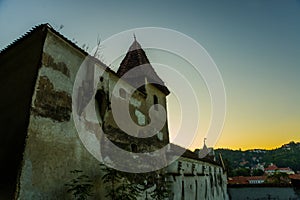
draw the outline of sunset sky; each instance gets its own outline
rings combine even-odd
[[[300,4],[300,0],[278,1],[245,0],[213,1],[138,1],[125,1],[113,2],[97,0],[88,1],[70,0],[40,0],[32,1],[0,0],[0,49],[2,49],[34,26],[43,23],[50,23],[56,30],[62,25],[61,33],[71,40],[77,41],[78,45],[87,44],[91,47],[95,46],[98,35],[104,40],[113,35],[126,30],[141,27],[160,27],[172,29],[183,33],[194,39],[206,49],[218,67],[223,79],[226,91],[227,101],[227,110],[224,128],[214,148],[231,148],[235,149],[262,148],[272,149],[290,141],[300,141]],[[198,136],[190,149],[202,147],[203,143],[203,137]],[[170,130],[174,131],[177,127],[176,119],[170,119]],[[180,114],[176,113],[176,106],[169,105],[169,109],[174,108],[173,115]],[[128,38],[128,48],[133,39]],[[151,51],[149,57],[151,62]]]

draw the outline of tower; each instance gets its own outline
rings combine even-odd
[[[154,69],[141,46],[134,36],[134,40],[129,48],[116,73],[116,77],[111,77],[109,81],[116,80],[110,85],[116,85],[116,82],[120,82],[123,84],[118,84],[118,88],[114,87],[114,90],[118,90],[120,92],[114,94],[109,90],[110,96],[117,96],[117,98],[120,110],[129,106],[129,110],[132,121],[137,125],[141,127],[144,127],[150,124],[152,120],[165,120],[161,129],[152,128],[146,131],[134,130],[133,136],[131,136],[122,131],[115,121],[112,111],[108,109],[108,113],[104,121],[104,133],[106,133],[111,141],[116,143],[126,149],[135,152],[153,151],[161,148],[169,143],[168,127],[166,118],[167,114],[166,97],[170,92],[161,79],[157,74]],[[119,125],[124,121],[123,125],[127,127],[128,123],[126,121],[128,117],[124,116]],[[160,111],[163,107],[165,114],[164,119],[161,119],[162,115]],[[151,117],[148,115],[151,107],[153,112],[152,112]],[[131,95],[130,90],[135,90]],[[147,137],[147,133],[152,136]]]

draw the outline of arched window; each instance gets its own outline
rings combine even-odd
[[[124,99],[126,99],[126,91],[122,88],[120,88],[119,91],[119,96]]]
[[[157,110],[158,110],[158,104],[157,106],[158,102],[158,98],[155,94],[153,97],[154,103],[154,109]]]
[[[104,91],[103,90],[99,90],[96,92],[95,99],[96,100],[98,107],[100,116],[103,121],[106,110],[108,106],[107,104],[108,104],[106,97],[106,95]]]

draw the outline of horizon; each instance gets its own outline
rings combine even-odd
[[[160,27],[169,28],[183,33],[194,39],[204,47],[217,65],[224,81],[227,98],[227,110],[225,123],[219,140],[206,144],[215,148],[243,149],[272,149],[277,148],[292,141],[300,142],[300,95],[299,91],[300,79],[300,42],[299,38],[300,32],[300,1],[296,0],[287,2],[276,1],[270,2],[253,1],[245,3],[236,1],[220,2],[208,2],[174,3],[166,1],[161,3],[157,6],[154,2],[147,2],[131,4],[111,2],[93,1],[88,4],[82,2],[36,1],[19,2],[11,0],[1,0],[0,5],[0,25],[4,31],[0,32],[0,49],[4,48],[36,25],[48,22],[57,29],[62,25],[65,27],[58,31],[74,42],[79,46],[96,44],[97,34],[104,40],[115,34],[129,29],[141,27]],[[203,139],[210,124],[211,109],[210,96],[203,81],[199,81],[199,98],[202,120],[199,126],[198,135],[189,149],[203,148]],[[176,100],[171,98],[169,107],[169,132],[174,135],[180,124],[180,109]],[[149,61],[157,59],[155,53],[149,52]],[[143,48],[143,35],[136,35]],[[128,38],[128,44],[132,43],[132,38]],[[28,16],[23,17],[24,10]],[[82,12],[88,10],[89,14]],[[8,18],[11,23],[6,23]],[[127,51],[128,46],[123,46]],[[119,12],[117,8],[122,8]],[[109,20],[106,16],[111,16]]]
[[[213,150],[220,149],[231,150],[238,151],[242,151],[257,150],[275,150],[280,148],[284,145],[290,144],[290,143],[294,142],[296,144],[300,144],[300,141],[289,141],[291,142],[283,143],[283,144],[276,147],[268,148],[247,148],[241,149],[243,148],[236,149],[225,147],[219,147]]]

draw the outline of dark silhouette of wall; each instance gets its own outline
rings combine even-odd
[[[18,176],[18,171],[21,165],[22,158],[30,113],[30,107],[38,70],[41,60],[42,51],[46,33],[43,27],[34,30],[34,32],[21,38],[0,52],[0,90],[1,94],[0,103],[0,132],[1,136],[0,143],[0,199],[12,199],[16,188],[16,180]]]

